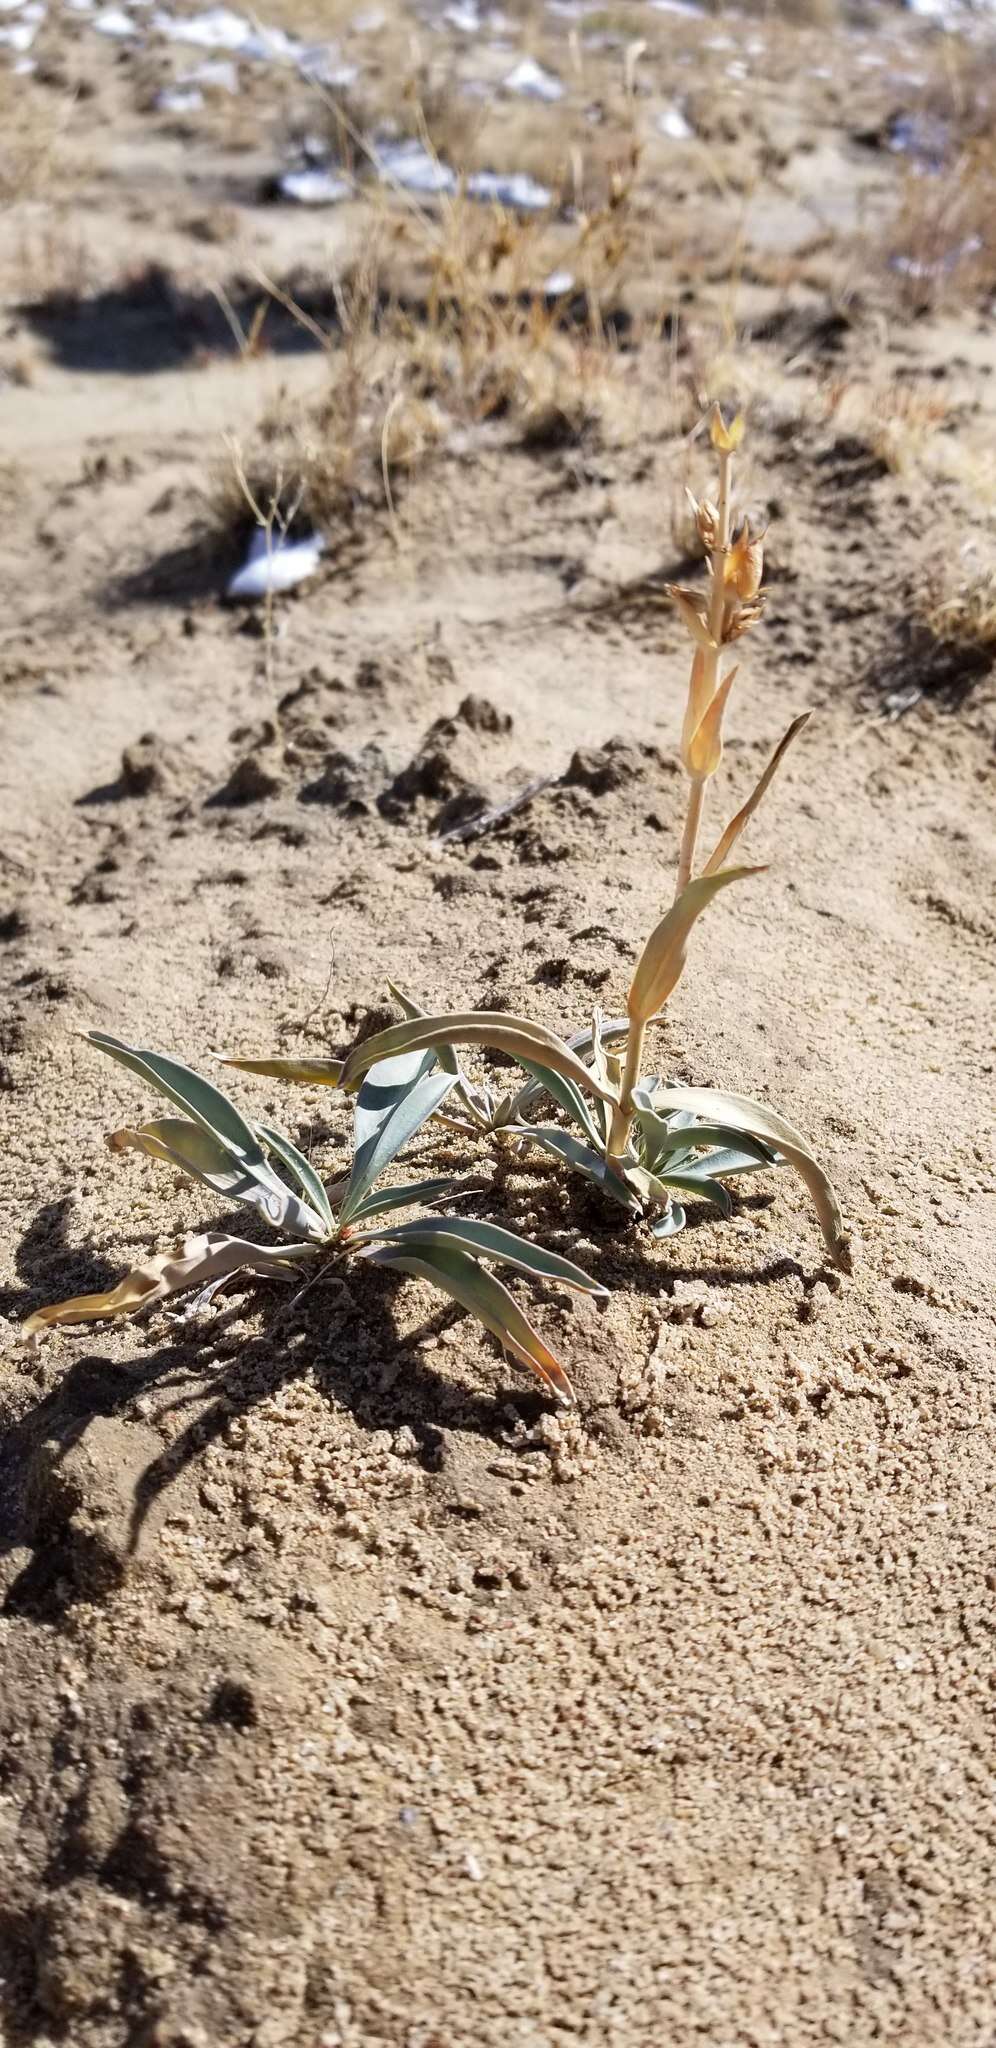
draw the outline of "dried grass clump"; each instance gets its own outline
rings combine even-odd
[[[579,441],[597,429],[616,441],[631,430],[631,389],[618,329],[628,324],[614,297],[628,250],[624,189],[620,185],[609,207],[576,220],[570,238],[555,237],[548,221],[474,204],[462,196],[445,203],[437,217],[413,208],[400,213],[390,194],[364,256],[332,284],[334,319],[326,326],[273,283],[268,288],[325,349],[328,376],[320,400],[302,416],[282,396],[260,422],[253,442],[215,476],[210,491],[216,525],[228,532],[246,519],[247,487],[253,503],[270,507],[282,532],[306,525],[329,529],[374,506],[395,510],[395,483],[414,475],[455,433],[500,420],[526,446],[537,450]]]
[[[954,578],[948,565],[938,566],[927,579],[920,607],[921,621],[936,641],[950,647],[983,652],[996,650],[996,560],[974,568]]]
[[[931,439],[950,419],[950,405],[942,389],[899,377],[864,383],[837,381],[824,388],[823,399],[827,416],[840,428],[858,436],[893,475],[908,476],[920,465]]]
[[[0,205],[9,206],[19,201],[43,196],[51,184],[54,173],[54,156],[60,129],[60,106],[51,94],[42,93],[30,78],[18,77],[4,69],[0,71]]]

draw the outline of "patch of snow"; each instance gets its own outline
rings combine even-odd
[[[548,102],[555,102],[563,97],[564,87],[560,80],[547,71],[532,58],[527,56],[520,61],[504,80],[504,89],[515,94]]]
[[[0,46],[6,47],[17,53],[25,53],[31,48],[38,31],[38,23],[20,22],[0,31]]]
[[[204,105],[204,96],[199,87],[178,85],[163,88],[155,95],[154,106],[156,111],[174,114],[182,114],[201,110]]]
[[[692,139],[695,133],[681,109],[676,103],[672,103],[658,114],[656,124],[659,133],[671,139],[680,141]]]
[[[524,211],[541,211],[551,205],[553,194],[525,173],[499,174],[479,171],[466,180],[468,194],[477,199],[494,202],[513,210]]]
[[[176,82],[181,86],[191,86],[198,85],[234,94],[239,92],[239,78],[236,64],[229,59],[209,60]]]
[[[398,142],[382,142],[375,147],[374,158],[382,180],[399,186],[403,189],[427,195],[454,193],[458,184],[455,173],[431,154],[416,138]]]
[[[353,188],[349,180],[320,167],[312,166],[283,174],[277,182],[281,195],[299,204],[314,206],[335,204],[350,196]]]
[[[257,600],[273,593],[294,588],[317,571],[325,543],[322,536],[314,533],[301,540],[292,541],[279,534],[269,536],[259,528],[250,539],[245,564],[229,579],[226,596],[233,599]]]
[[[650,4],[654,10],[684,17],[700,19],[704,17],[705,11],[702,6],[695,4],[695,0],[650,0]]]
[[[243,46],[244,55],[262,61],[298,61],[302,46],[281,27],[264,24],[255,24]]]
[[[352,86],[360,76],[360,66],[336,62],[337,53],[327,46],[316,45],[305,48],[298,53],[297,60],[299,70],[303,79],[329,89],[346,89]]]
[[[217,7],[195,16],[178,18],[159,11],[152,18],[152,27],[169,40],[189,44],[207,49],[243,50],[252,35],[250,24],[242,17],[224,7]]]

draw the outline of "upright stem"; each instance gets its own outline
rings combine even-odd
[[[620,1101],[613,1114],[608,1146],[608,1157],[619,1158],[625,1150],[633,1117],[633,1091],[639,1083],[646,1025],[631,1018],[621,1088]]]
[[[697,838],[702,815],[705,790],[705,778],[693,777],[689,787],[687,808],[678,866],[675,895],[680,895],[691,878]]]
[[[717,652],[710,658],[718,666],[718,652],[722,636],[725,595],[725,565],[730,539],[730,514],[733,458],[731,451],[719,451],[719,484],[717,534],[716,546],[711,552],[712,585],[710,607],[710,630]]]
[[[719,451],[719,482],[716,545],[710,552],[711,585],[710,589],[709,630],[715,647],[704,654],[704,680],[708,689],[707,701],[714,695],[717,685],[725,606],[725,566],[730,540],[730,522],[732,483],[732,452]],[[705,779],[692,777],[689,788],[687,807],[676,880],[675,896],[679,896],[692,877],[697,840],[704,807]]]

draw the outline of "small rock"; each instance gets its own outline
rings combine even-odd
[[[372,810],[389,777],[388,762],[377,742],[369,742],[355,755],[340,749],[327,752],[321,772],[301,789],[302,801],[327,804],[344,809],[349,816],[365,815]]]
[[[122,794],[134,797],[141,797],[152,793],[163,794],[174,790],[180,777],[181,758],[154,733],[146,733],[122,752],[120,782]]]
[[[673,1284],[670,1300],[670,1321],[681,1323],[696,1323],[699,1327],[708,1328],[714,1327],[730,1312],[731,1304],[729,1297],[699,1281],[685,1281],[676,1279]]]
[[[644,773],[648,756],[654,756],[656,749],[638,747],[619,737],[611,738],[602,748],[582,748],[575,751],[564,779],[566,786],[586,788],[593,795],[600,796],[625,787]]]
[[[283,785],[283,768],[276,746],[264,746],[245,755],[236,763],[227,781],[214,800],[219,805],[236,806],[258,802],[275,795]]]
[[[506,733],[512,730],[513,720],[511,714],[503,712],[487,698],[472,693],[463,698],[456,716],[473,731],[489,733]]]

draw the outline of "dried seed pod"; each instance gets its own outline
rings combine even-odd
[[[710,632],[707,603],[702,593],[685,587],[668,585],[667,590],[686,628],[698,647],[708,651],[714,650],[716,644]]]
[[[756,597],[760,589],[763,572],[763,533],[752,538],[750,531],[749,522],[745,521],[729,552],[725,567],[725,581],[733,587],[742,601],[750,601]]]
[[[723,638],[724,644],[732,643],[758,623],[763,613],[765,600],[762,596],[758,596],[749,603],[737,606],[728,623],[724,625]]]
[[[717,508],[708,500],[699,501],[687,486],[686,495],[693,517],[698,535],[706,550],[711,552],[716,548],[718,537],[718,521],[719,517]]]

